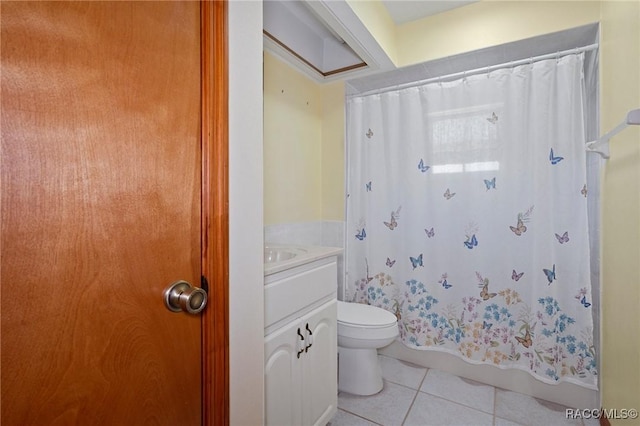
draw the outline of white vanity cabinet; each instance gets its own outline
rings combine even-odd
[[[324,425],[330,421],[337,409],[337,305],[336,298],[337,276],[336,258],[335,256],[315,261],[265,277],[265,412],[266,424],[275,426]]]

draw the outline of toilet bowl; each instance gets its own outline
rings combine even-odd
[[[338,301],[337,314],[337,323],[339,366],[338,390],[357,395],[371,395],[379,392],[383,388],[382,374],[377,355],[377,349],[391,344],[399,334],[396,316],[383,309],[368,305]]]

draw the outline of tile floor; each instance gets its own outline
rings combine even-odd
[[[500,426],[537,425],[552,426],[558,425],[595,426],[600,424],[597,420],[565,419],[565,407],[528,396],[465,379],[437,370],[425,368],[384,356],[379,356],[383,373],[384,387],[380,393],[367,397],[357,396],[342,392],[338,393],[338,411],[330,423],[331,426],[364,426],[371,425],[394,426],[426,426],[430,425],[445,426]]]

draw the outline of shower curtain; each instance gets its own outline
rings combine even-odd
[[[567,381],[596,390],[597,377],[593,332],[587,204],[583,68],[584,54],[575,54],[456,80],[349,98],[347,105],[347,187],[346,300],[378,306],[393,312],[398,318],[401,342],[417,350],[438,350],[455,354],[470,362],[524,370],[545,383]]]

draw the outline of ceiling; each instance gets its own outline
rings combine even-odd
[[[323,82],[369,74],[376,71],[395,68],[392,62],[357,16],[344,0],[264,0],[263,5],[263,28],[265,48],[279,56],[318,82]],[[463,6],[475,1],[439,0],[382,0],[389,13],[396,25]]]
[[[263,0],[263,27],[265,48],[283,59],[316,81],[321,83],[338,80],[348,81],[347,91],[350,95],[411,82],[423,80],[506,63],[552,52],[557,52],[582,46],[597,42],[598,25],[591,25],[479,50],[398,69],[378,42],[345,0]],[[392,18],[398,25],[468,5],[477,1],[393,0],[381,0]]]
[[[479,1],[477,0],[468,1],[446,0],[437,1],[435,0],[382,0],[382,2],[397,25],[403,24],[412,21],[460,7]]]
[[[319,18],[310,7],[310,3],[305,1],[268,0],[263,2],[263,31],[265,38],[265,46],[282,52],[304,68],[305,72],[311,73],[315,78],[325,78],[332,75],[355,69],[363,68],[368,65],[333,28]]]

